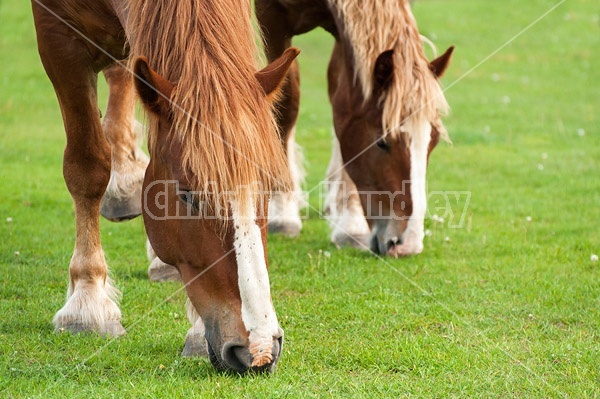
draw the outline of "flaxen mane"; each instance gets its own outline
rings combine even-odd
[[[251,23],[251,11],[249,2],[232,0],[132,0],[128,15],[128,27],[132,58],[146,56],[153,70],[177,85],[171,98],[174,106],[172,138],[180,143],[183,150],[182,163],[184,169],[192,172],[197,178],[192,189],[201,192],[210,186],[219,193],[236,192],[240,186],[259,185],[262,190],[270,190],[275,186],[286,189],[289,185],[286,175],[281,173],[287,169],[283,150],[277,134],[271,107],[255,77],[258,50],[255,43],[255,32]],[[223,209],[229,209],[230,198],[218,195],[216,200]],[[151,122],[149,141],[151,149],[155,142],[156,126]]]
[[[369,99],[373,92],[373,72],[377,56],[387,50],[394,49],[394,70],[393,82],[384,99],[383,118],[383,129],[390,134],[397,134],[405,120],[410,117],[413,123],[429,122],[435,125],[443,138],[447,139],[447,134],[440,120],[440,115],[447,112],[448,106],[437,80],[429,68],[429,62],[424,52],[422,42],[408,0],[329,0],[333,10],[337,10],[344,27],[344,32],[353,49],[356,79],[361,85],[365,99]]]

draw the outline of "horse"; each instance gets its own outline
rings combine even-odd
[[[69,267],[69,284],[66,302],[52,319],[56,330],[74,332],[93,331],[106,336],[118,336],[125,333],[118,304],[119,293],[108,276],[108,268],[100,241],[99,220],[101,213],[111,220],[127,220],[142,213],[149,241],[160,258],[178,268],[189,300],[188,313],[193,324],[185,344],[199,353],[204,349],[217,369],[244,373],[248,371],[273,371],[281,355],[283,336],[271,299],[266,254],[266,218],[269,192],[275,185],[287,188],[290,184],[280,171],[287,168],[274,117],[273,102],[290,65],[299,52],[292,48],[266,67],[257,72],[258,55],[249,2],[238,0],[169,1],[165,0],[31,0],[41,61],[58,97],[67,138],[62,171],[75,208],[76,232],[75,247]],[[149,160],[137,146],[139,130],[134,115],[137,96],[143,102],[148,122]],[[98,73],[103,72],[110,88],[106,115],[101,119],[97,101]]]
[[[255,8],[258,21],[265,38],[265,52],[269,60],[275,59],[291,46],[292,38],[320,26],[329,32],[335,41],[327,72],[329,97],[333,112],[334,138],[332,155],[327,174],[329,191],[325,206],[331,228],[331,240],[337,245],[351,245],[385,255],[398,257],[418,254],[423,251],[424,221],[427,206],[426,185],[426,171],[430,153],[441,139],[450,140],[440,119],[449,109],[438,82],[449,64],[454,47],[450,47],[444,54],[430,62],[426,58],[421,37],[408,0],[255,0]],[[299,170],[296,161],[295,129],[299,107],[299,66],[295,61],[288,73],[280,99],[277,103],[279,129],[287,154],[295,191],[300,192]],[[283,193],[273,197],[269,219],[269,230],[295,236],[300,232],[302,225],[298,213],[298,196]]]

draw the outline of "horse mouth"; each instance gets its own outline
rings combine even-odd
[[[381,255],[393,255],[395,248],[402,246],[402,240],[399,236],[387,237],[375,233],[371,236],[370,245],[370,249],[374,254]]]
[[[283,344],[283,336],[273,340],[273,345],[271,355],[268,362],[263,363],[259,366],[254,366],[254,359],[247,347],[239,345],[225,345],[222,352],[222,356],[217,355],[211,344],[207,341],[207,347],[210,361],[217,370],[223,372],[233,372],[242,375],[249,373],[256,374],[273,373],[276,367],[282,352]]]

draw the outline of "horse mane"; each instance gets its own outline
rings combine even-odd
[[[176,85],[172,95],[173,113],[170,142],[175,141],[182,148],[181,161],[183,170],[191,172],[194,178],[191,189],[198,193],[211,192],[208,196],[213,205],[228,212],[232,201],[242,187],[257,187],[265,193],[277,188],[287,190],[291,185],[284,171],[288,169],[273,114],[272,106],[266,98],[255,76],[259,52],[251,15],[250,2],[230,0],[131,0],[127,20],[132,60],[139,56],[145,56],[156,72]],[[157,121],[150,115],[149,144],[151,153],[156,154]],[[239,201],[240,213],[250,212],[243,206],[249,201]],[[256,200],[259,193],[253,192]]]
[[[374,88],[373,72],[377,58],[382,52],[393,49],[394,73],[391,85],[380,100],[383,104],[383,113],[382,120],[384,132],[395,135],[401,133],[412,134],[400,127],[410,118],[413,125],[426,122],[434,125],[444,139],[448,140],[447,132],[440,120],[440,115],[446,114],[449,108],[438,81],[429,68],[429,61],[424,52],[422,39],[418,31],[417,24],[410,7],[408,0],[328,0],[344,27],[342,33],[352,48],[355,71],[355,79],[360,83],[365,101],[372,97]]]

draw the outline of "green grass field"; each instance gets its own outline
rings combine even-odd
[[[286,398],[401,398],[513,398],[600,398],[600,265],[589,258],[600,253],[600,8],[596,0],[567,0],[527,30],[521,32],[560,1],[418,0],[414,7],[421,31],[442,49],[456,44],[455,60],[443,81],[453,113],[445,120],[454,145],[441,145],[432,155],[428,178],[431,191],[467,191],[472,193],[463,228],[453,229],[426,220],[426,227],[435,233],[426,239],[424,254],[406,259],[383,259],[353,249],[338,250],[328,241],[328,225],[313,209],[299,239],[270,236],[269,253],[273,301],[287,337],[283,356],[275,375],[238,377],[216,373],[207,360],[179,357],[188,325],[184,310],[184,297],[177,283],[153,284],[146,278],[145,237],[141,219],[119,225],[102,221],[103,244],[112,273],[123,293],[121,307],[128,335],[112,341],[92,335],[55,334],[50,320],[65,300],[68,265],[74,242],[73,206],[62,177],[62,156],[65,140],[57,100],[38,58],[29,3],[21,0],[0,1],[0,398]],[[320,30],[294,40],[301,49],[303,105],[297,139],[304,146],[309,174],[306,185],[309,191],[323,179],[330,148],[331,120],[325,85],[325,71],[332,40]],[[320,201],[315,189],[309,201],[318,209]]]

